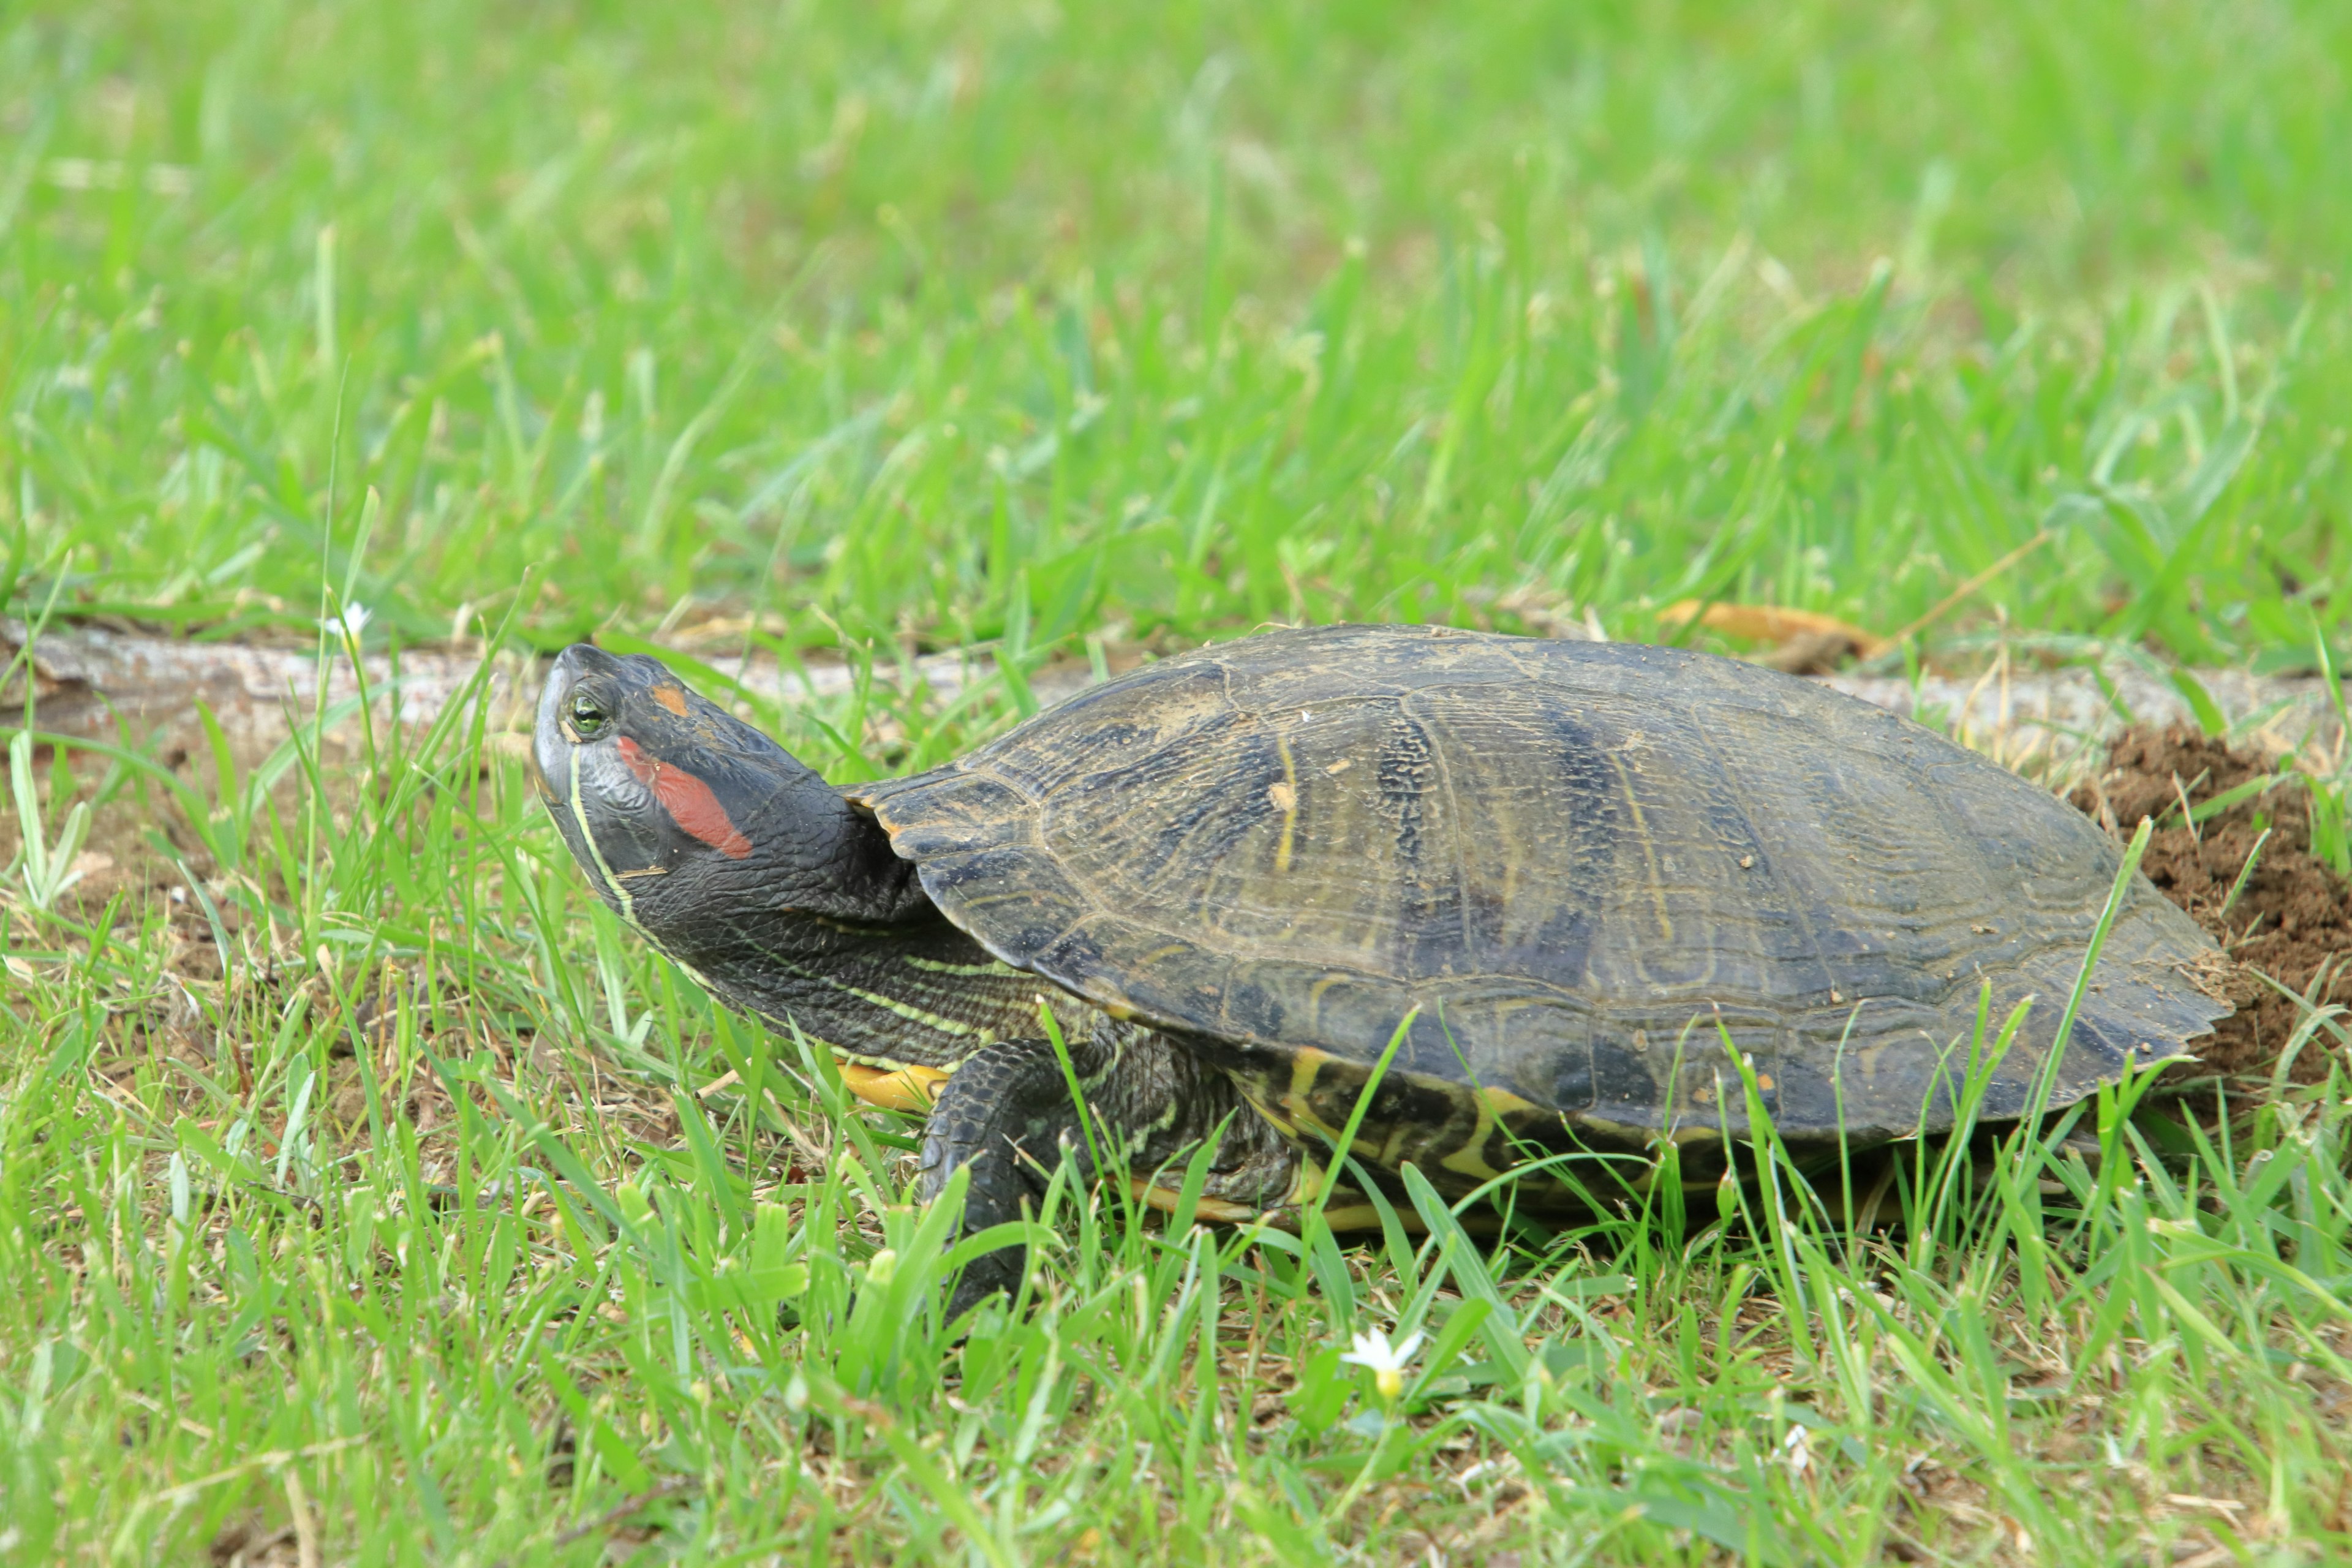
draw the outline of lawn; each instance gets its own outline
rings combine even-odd
[[[1679,601],[1804,608],[1901,640],[1884,670],[2110,661],[2309,673],[2352,656],[2352,11],[2322,5],[294,5],[92,2],[0,15],[0,517],[8,616],[328,649],[318,619],[344,608],[366,648],[569,643],[839,659],[861,673],[959,648],[998,675],[953,695],[888,679],[748,711],[837,782],[934,765],[1031,710],[1030,673],[1292,622],[1374,618],[1664,640]],[[26,745],[12,773],[1,1036],[0,1561],[562,1563],[730,1561],[2305,1563],[2352,1555],[2352,1092],[2341,1072],[2213,1126],[2117,1095],[2085,1110],[2096,1163],[2021,1133],[1990,1161],[1920,1149],[1859,1232],[1770,1162],[1721,1225],[1631,1207],[1582,1229],[1491,1231],[1433,1203],[1370,1240],[1160,1223],[1118,1195],[1057,1188],[1033,1306],[951,1336],[937,1310],[946,1232],[905,1198],[913,1121],[856,1107],[803,1044],[719,1010],[595,904],[481,705],[454,705],[432,730],[305,734],[273,756]],[[39,872],[79,803],[114,871],[58,891]],[[1339,1356],[1372,1330],[1429,1336],[1396,1398]],[[2339,757],[2309,755],[2314,798],[2342,818]]]

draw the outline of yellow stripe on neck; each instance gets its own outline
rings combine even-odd
[[[570,752],[569,801],[583,843],[606,889],[619,902],[623,919],[633,927],[638,929],[631,893],[614,872],[603,855],[586,812],[581,788],[581,747],[574,745]]]

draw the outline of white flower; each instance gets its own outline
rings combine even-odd
[[[1395,1400],[1403,1391],[1403,1373],[1423,1342],[1423,1335],[1416,1331],[1398,1345],[1391,1346],[1385,1332],[1375,1329],[1352,1335],[1352,1350],[1339,1358],[1342,1363],[1362,1366],[1373,1372],[1377,1389],[1383,1400]]]
[[[353,602],[341,607],[339,615],[319,617],[317,624],[322,631],[341,637],[355,646],[372,616],[372,611],[362,603]]]

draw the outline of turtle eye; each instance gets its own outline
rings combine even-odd
[[[592,696],[584,692],[573,694],[570,703],[568,716],[574,733],[582,740],[592,740],[604,729],[608,721],[608,715],[603,706]]]

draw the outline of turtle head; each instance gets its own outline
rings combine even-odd
[[[688,689],[659,661],[641,655],[616,656],[581,643],[559,655],[539,703],[530,762],[534,783],[579,864],[608,904],[682,961],[698,963],[701,950],[764,922],[798,914],[854,921],[894,921],[926,904],[910,866],[891,854],[886,834],[776,742]]]

